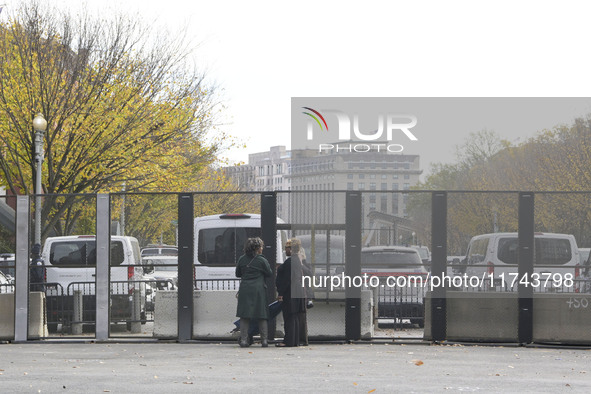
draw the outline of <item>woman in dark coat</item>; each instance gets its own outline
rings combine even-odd
[[[291,254],[282,265],[278,268],[276,280],[277,291],[282,304],[282,309],[284,321],[284,329],[285,333],[284,342],[276,346],[294,347],[299,345],[301,332],[304,327],[300,327],[300,314],[306,311],[306,302],[305,290],[302,286],[302,262],[299,253],[301,246],[301,241],[295,238],[290,240]],[[286,244],[286,252],[288,246]]]
[[[264,244],[262,240],[258,238],[249,238],[246,243],[244,249],[245,254],[239,258],[236,268],[236,276],[242,278],[238,294],[237,317],[240,317],[240,347],[249,347],[248,334],[249,325],[251,319],[257,319],[259,324],[262,346],[267,348],[268,344],[268,330],[267,321],[269,317],[266,286],[265,279],[273,275],[268,262],[262,254]]]

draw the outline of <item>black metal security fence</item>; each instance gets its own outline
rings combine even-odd
[[[591,193],[526,192],[506,191],[484,192],[388,190],[370,184],[369,191],[294,191],[223,193],[121,193],[92,195],[16,196],[2,219],[0,268],[5,279],[0,285],[0,307],[3,317],[0,339],[20,341],[48,338],[163,338],[184,341],[195,339],[233,339],[238,328],[235,312],[239,280],[234,277],[234,267],[247,237],[260,236],[265,242],[264,253],[275,273],[286,257],[284,246],[289,237],[302,241],[306,285],[308,338],[353,340],[379,338],[528,343],[560,343],[591,344],[591,305],[589,258],[591,244]],[[278,314],[269,326],[277,339],[283,335],[282,316]],[[267,281],[269,305],[276,300],[274,277]],[[41,203],[41,227],[33,222],[36,201]],[[42,244],[39,252],[33,247],[40,228]]]

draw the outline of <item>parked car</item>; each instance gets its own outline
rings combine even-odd
[[[2,253],[0,256],[0,270],[7,278],[12,279],[15,277],[15,255],[11,253]]]
[[[178,284],[178,256],[156,255],[153,256],[147,256],[142,258],[143,274],[142,280],[147,281],[153,281],[153,285],[155,285],[157,289],[161,290],[168,289],[175,289]]]
[[[462,263],[465,265],[465,273],[470,276],[474,275],[480,277],[484,274],[488,277],[493,277],[495,285],[504,284],[508,288],[518,272],[518,261],[519,249],[517,233],[494,233],[480,235],[473,237],[469,244],[466,257]],[[574,280],[580,276],[581,268],[579,252],[574,235],[567,234],[545,233],[534,233],[534,272],[539,274],[542,278],[555,274],[564,279],[566,274],[570,274]],[[554,286],[551,280],[545,287],[551,291],[560,291],[559,287],[564,291],[570,291],[562,286]]]
[[[0,294],[11,293],[15,292],[14,291],[14,282],[10,279],[1,271],[0,272]]]
[[[427,280],[428,271],[425,267],[417,250],[411,247],[395,246],[374,246],[363,248],[361,252],[361,273],[384,278],[389,282],[382,283],[378,289],[379,294],[378,301],[378,316],[403,319],[409,319],[412,324],[418,324],[420,328],[424,326],[424,296],[426,288],[420,285],[421,281]],[[401,287],[393,286],[393,282],[389,279],[398,277],[407,277],[406,286]]]
[[[82,319],[86,322],[94,322],[96,305],[95,289],[96,283],[96,239],[94,235],[47,237],[43,248],[42,257],[45,263],[46,279],[46,290],[49,328],[55,330],[59,322],[66,323],[71,321],[73,312],[73,297],[75,289],[82,291],[84,315]],[[140,253],[139,244],[136,238],[125,236],[111,236],[110,255],[110,317],[112,322],[127,322],[129,327],[132,318],[133,300],[130,294],[137,289],[142,293],[140,299],[144,300],[144,289],[137,285],[143,274],[143,270],[140,264]],[[145,305],[141,305],[141,315],[145,316]]]

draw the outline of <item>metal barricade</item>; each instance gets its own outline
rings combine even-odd
[[[393,324],[395,328],[401,328],[409,324],[416,324],[420,327],[424,327],[424,298],[429,285],[427,275],[401,275],[385,277],[381,277],[377,289],[377,318],[387,320],[386,324]]]
[[[194,281],[194,289],[197,290],[211,291],[234,290],[239,291],[240,281],[237,279],[199,279]]]

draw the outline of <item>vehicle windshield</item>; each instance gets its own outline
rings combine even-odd
[[[148,259],[144,259],[143,264],[144,265],[148,266],[155,271],[173,271],[173,272],[178,270],[178,260],[174,259],[165,259],[152,258]]]

